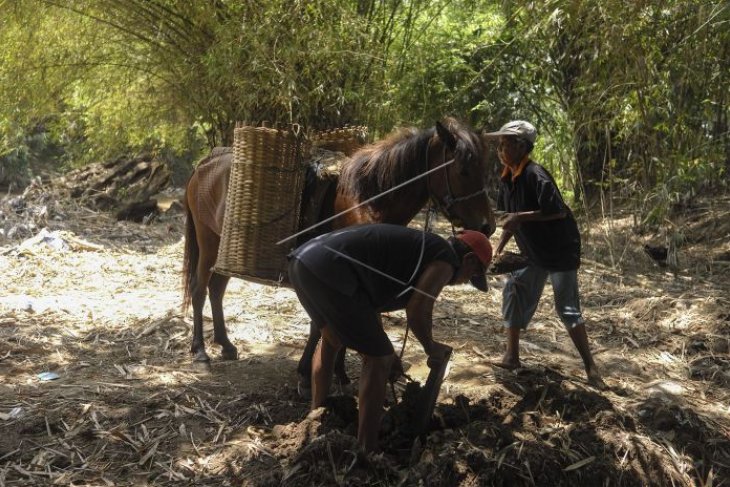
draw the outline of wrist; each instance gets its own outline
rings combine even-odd
[[[521,222],[539,220],[540,220],[542,216],[542,212],[541,210],[537,210],[535,211],[531,211],[518,213],[520,223]]]

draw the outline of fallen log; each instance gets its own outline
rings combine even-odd
[[[156,201],[151,197],[169,185],[171,173],[164,161],[154,159],[150,154],[142,154],[133,158],[125,157],[89,165],[85,167],[68,173],[60,182],[60,186],[65,189],[70,197],[79,200],[83,205],[96,210],[109,211],[116,210],[116,218],[141,222],[146,216],[157,212]]]
[[[125,206],[115,214],[116,220],[127,220],[139,223],[145,222],[145,218],[149,221],[151,217],[159,214],[158,203],[156,199],[151,199],[141,202],[133,202]]]

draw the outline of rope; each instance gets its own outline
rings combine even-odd
[[[416,180],[426,176],[445,167],[454,163],[456,159],[451,159],[438,166],[412,178],[394,187],[368,199],[333,216],[319,222],[307,228],[296,233],[277,242],[276,241],[276,246],[295,238],[315,228],[331,221],[349,212],[371,203],[372,202],[411,183]]]
[[[413,280],[420,266],[425,250],[425,241],[426,233],[430,231],[432,215],[435,211],[432,204],[429,204],[427,211],[422,234],[423,236],[421,252],[417,266],[409,282]],[[399,360],[402,366],[402,361],[407,343],[410,329],[408,320],[406,318],[406,325],[402,347],[399,356]],[[394,400],[397,405],[398,401],[393,381],[391,382],[391,388]],[[412,381],[414,380],[403,371],[403,376]]]

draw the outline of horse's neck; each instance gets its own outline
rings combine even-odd
[[[382,197],[371,205],[376,211],[378,215],[378,221],[384,223],[389,223],[401,225],[407,225],[428,202],[428,189],[423,179],[417,179],[411,183]],[[384,189],[381,193],[388,191],[388,189]]]

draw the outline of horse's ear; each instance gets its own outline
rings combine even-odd
[[[446,146],[446,147],[452,151],[456,150],[457,141],[453,134],[444,126],[441,122],[437,121],[436,126],[437,133],[439,137]]]

